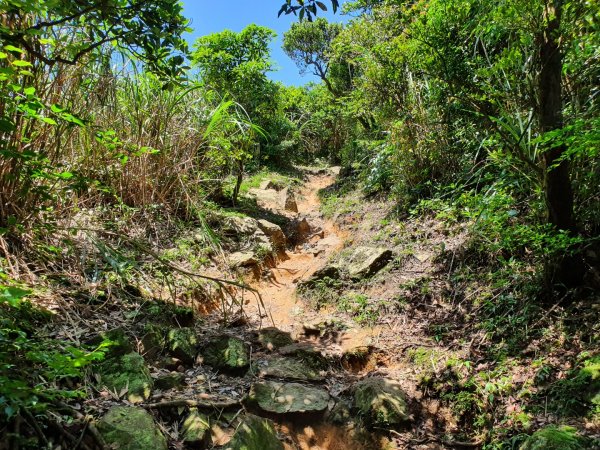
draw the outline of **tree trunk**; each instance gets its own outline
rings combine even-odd
[[[237,175],[236,182],[232,195],[232,200],[233,206],[237,206],[237,201],[243,180],[244,164],[242,159],[241,158],[238,162],[238,171]]]
[[[538,82],[539,96],[539,125],[542,133],[563,128],[562,79],[562,56],[559,43],[562,6],[562,0],[547,0],[546,8],[545,27],[539,38],[539,55],[541,68]],[[573,208],[574,204],[573,193],[570,176],[570,163],[566,160],[561,160],[567,149],[563,143],[556,145],[550,143],[550,147],[545,150],[544,155],[545,177],[545,198],[548,211],[548,221],[558,229],[574,234],[577,232]],[[571,256],[561,255],[558,260],[551,262],[547,269],[547,277],[549,281],[572,287],[581,283],[583,275],[583,265],[580,255]]]

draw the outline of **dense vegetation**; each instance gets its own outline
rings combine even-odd
[[[477,311],[483,325],[498,342],[512,339],[508,353],[515,351],[524,332],[531,339],[542,336],[542,322],[557,310],[576,315],[597,304],[600,285],[600,103],[600,9],[595,1],[541,0],[417,0],[355,0],[339,6],[350,17],[345,24],[327,22],[318,11],[338,7],[338,1],[285,1],[279,12],[299,16],[285,36],[283,48],[301,71],[314,74],[322,81],[297,88],[273,82],[267,76],[273,69],[268,47],[276,34],[267,28],[251,24],[240,33],[225,31],[197,39],[190,50],[184,38],[188,23],[177,0],[90,0],[78,1],[0,0],[0,440],[27,422],[35,431],[20,443],[25,447],[44,435],[39,423],[61,424],[45,412],[67,409],[64,402],[87,395],[79,382],[89,364],[102,359],[110,340],[77,347],[56,337],[35,334],[50,317],[35,305],[55,296],[103,302],[115,295],[127,295],[153,277],[169,287],[170,293],[195,288],[204,267],[201,258],[220,251],[211,213],[223,209],[238,213],[247,207],[240,194],[244,177],[267,167],[289,175],[293,164],[334,164],[342,166],[338,191],[324,192],[324,208],[339,209],[342,195],[357,187],[367,199],[385,199],[395,204],[395,222],[414,217],[433,217],[450,225],[468,226],[470,238],[463,265],[452,273],[456,291],[467,281],[486,280],[489,288]],[[571,372],[549,384],[546,398],[558,416],[598,418],[598,403],[587,403],[576,395],[598,378],[598,324],[584,333],[569,330],[567,340],[583,337],[591,350],[572,356]],[[176,256],[158,254],[156,246],[191,227],[201,228],[203,254],[199,256],[192,287],[174,278]],[[486,382],[471,380],[472,388],[442,393],[473,419],[465,427],[476,432],[493,428],[495,411]],[[522,423],[484,437],[491,448],[511,448],[507,442],[522,429]],[[228,295],[228,280],[216,280],[221,297]]]

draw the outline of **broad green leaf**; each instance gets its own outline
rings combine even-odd
[[[15,130],[16,128],[14,123],[8,118],[0,118],[0,131],[3,132],[10,132]]]
[[[32,291],[30,290],[12,286],[0,286],[0,303],[7,303],[11,306],[16,306],[26,297],[31,294]]]
[[[23,54],[25,51],[19,48],[12,45],[7,45],[3,47],[6,50],[10,52],[15,52]]]
[[[57,125],[57,123],[54,119],[47,117],[43,117],[41,120],[46,123],[50,124],[51,125]]]
[[[16,61],[12,61],[11,64],[17,67],[31,67],[32,65],[30,62],[22,60],[14,60]]]

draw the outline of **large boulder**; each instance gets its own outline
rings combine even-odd
[[[259,377],[264,377],[277,378],[289,380],[310,381],[316,381],[323,380],[324,377],[319,369],[312,366],[311,364],[299,359],[286,357],[275,356],[258,361],[256,366]]]
[[[210,439],[210,426],[209,417],[203,414],[199,413],[197,409],[192,408],[182,425],[181,432],[184,443],[196,445],[200,448],[204,448],[208,443]]]
[[[285,249],[287,243],[285,235],[282,230],[279,226],[268,221],[263,219],[257,221],[259,227],[262,231],[269,239],[275,249],[280,250]]]
[[[98,429],[109,448],[123,450],[167,450],[167,442],[165,438],[154,421],[152,416],[142,408],[121,406],[117,406],[110,409],[98,424]]]
[[[257,406],[264,411],[272,413],[282,414],[289,413],[322,412],[328,407],[330,396],[328,392],[321,388],[303,385],[296,383],[285,383],[269,381],[265,381],[253,384],[247,399],[249,403]]]
[[[370,276],[374,274],[384,267],[392,258],[392,251],[388,249],[363,246],[360,246],[355,248],[351,255],[346,262],[346,268],[351,278],[358,279]]]
[[[222,335],[212,340],[206,344],[202,351],[202,355],[205,363],[220,371],[232,373],[238,373],[248,368],[250,363],[250,348],[244,341],[238,338],[226,335]]]
[[[278,436],[272,422],[270,420],[251,415],[247,415],[238,427],[231,441],[225,446],[225,450],[283,450],[284,446]]]
[[[583,450],[590,447],[586,446],[582,438],[577,435],[576,429],[566,426],[563,427],[549,426],[535,432],[533,435],[529,436],[521,446],[519,450]]]
[[[399,425],[402,425],[409,421],[409,414],[405,395],[398,384],[390,380],[377,377],[365,379],[357,383],[354,387],[354,406],[359,412],[367,424],[371,426],[393,428]]]
[[[142,356],[136,352],[132,352],[127,354],[109,358],[101,363],[96,374],[98,379],[98,387],[101,389],[105,387],[110,390],[119,393],[125,389],[128,400],[132,403],[138,403],[148,399],[151,393],[153,386],[153,380]]]

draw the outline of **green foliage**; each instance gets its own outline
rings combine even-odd
[[[26,0],[1,0],[0,7],[5,12],[8,25],[0,26],[0,39],[4,44],[25,49],[31,61],[39,61],[49,66],[59,63],[74,65],[86,56],[98,57],[98,51],[107,45],[114,44],[141,58],[151,70],[165,75],[172,76],[179,74],[184,60],[183,55],[174,55],[175,52],[186,53],[187,45],[181,35],[187,30],[187,20],[182,16],[183,6],[177,0],[156,0],[152,2],[139,2],[132,0],[115,0],[108,2],[97,0],[83,3],[77,2]],[[19,64],[19,67],[31,67],[31,64],[25,65]]]
[[[313,17],[317,15],[318,11],[317,7],[324,12],[328,10],[326,3],[316,0],[299,0],[296,2],[292,3],[292,0],[286,0],[286,2],[282,4],[278,14],[280,16],[283,14],[290,14],[299,15],[299,19],[302,21],[306,16],[307,21],[312,21]],[[331,5],[334,13],[339,9],[339,0],[330,0]]]
[[[308,300],[311,306],[318,310],[319,309],[328,305],[335,304],[340,295],[343,284],[341,280],[328,277],[324,277],[321,279],[315,280],[314,283],[301,285],[298,289],[298,295],[302,298]]]
[[[294,23],[288,31],[284,34],[283,45],[283,49],[288,56],[294,61],[299,68],[301,73],[306,73],[309,68],[312,70],[312,74],[322,79],[332,93],[336,91],[329,78],[330,55],[332,43],[342,29],[342,24],[329,23],[325,18],[319,18],[313,22],[306,22]]]
[[[579,358],[576,367],[569,371],[564,379],[553,380],[543,389],[538,397],[541,401],[543,395],[547,404],[547,408],[551,410],[561,417],[568,417],[582,415],[588,415],[592,417],[599,417],[600,413],[600,357],[596,356],[590,356],[583,353]]]
[[[81,387],[73,386],[72,382],[82,378],[84,369],[92,362],[102,359],[109,343],[103,343],[92,349],[75,347],[69,342],[53,339],[36,337],[32,332],[47,320],[46,314],[37,310],[26,300],[14,305],[0,304],[0,420],[6,420],[18,414],[23,408],[36,412],[45,410],[51,402],[68,398],[78,398],[86,395]]]
[[[582,450],[588,448],[583,439],[578,436],[575,428],[567,426],[558,427],[554,426],[549,426],[538,431],[528,438],[520,448],[522,450]]]
[[[379,309],[376,303],[369,299],[366,295],[357,293],[349,293],[340,297],[337,303],[338,309],[344,312],[349,313],[358,324],[370,326],[374,325],[379,317]]]

